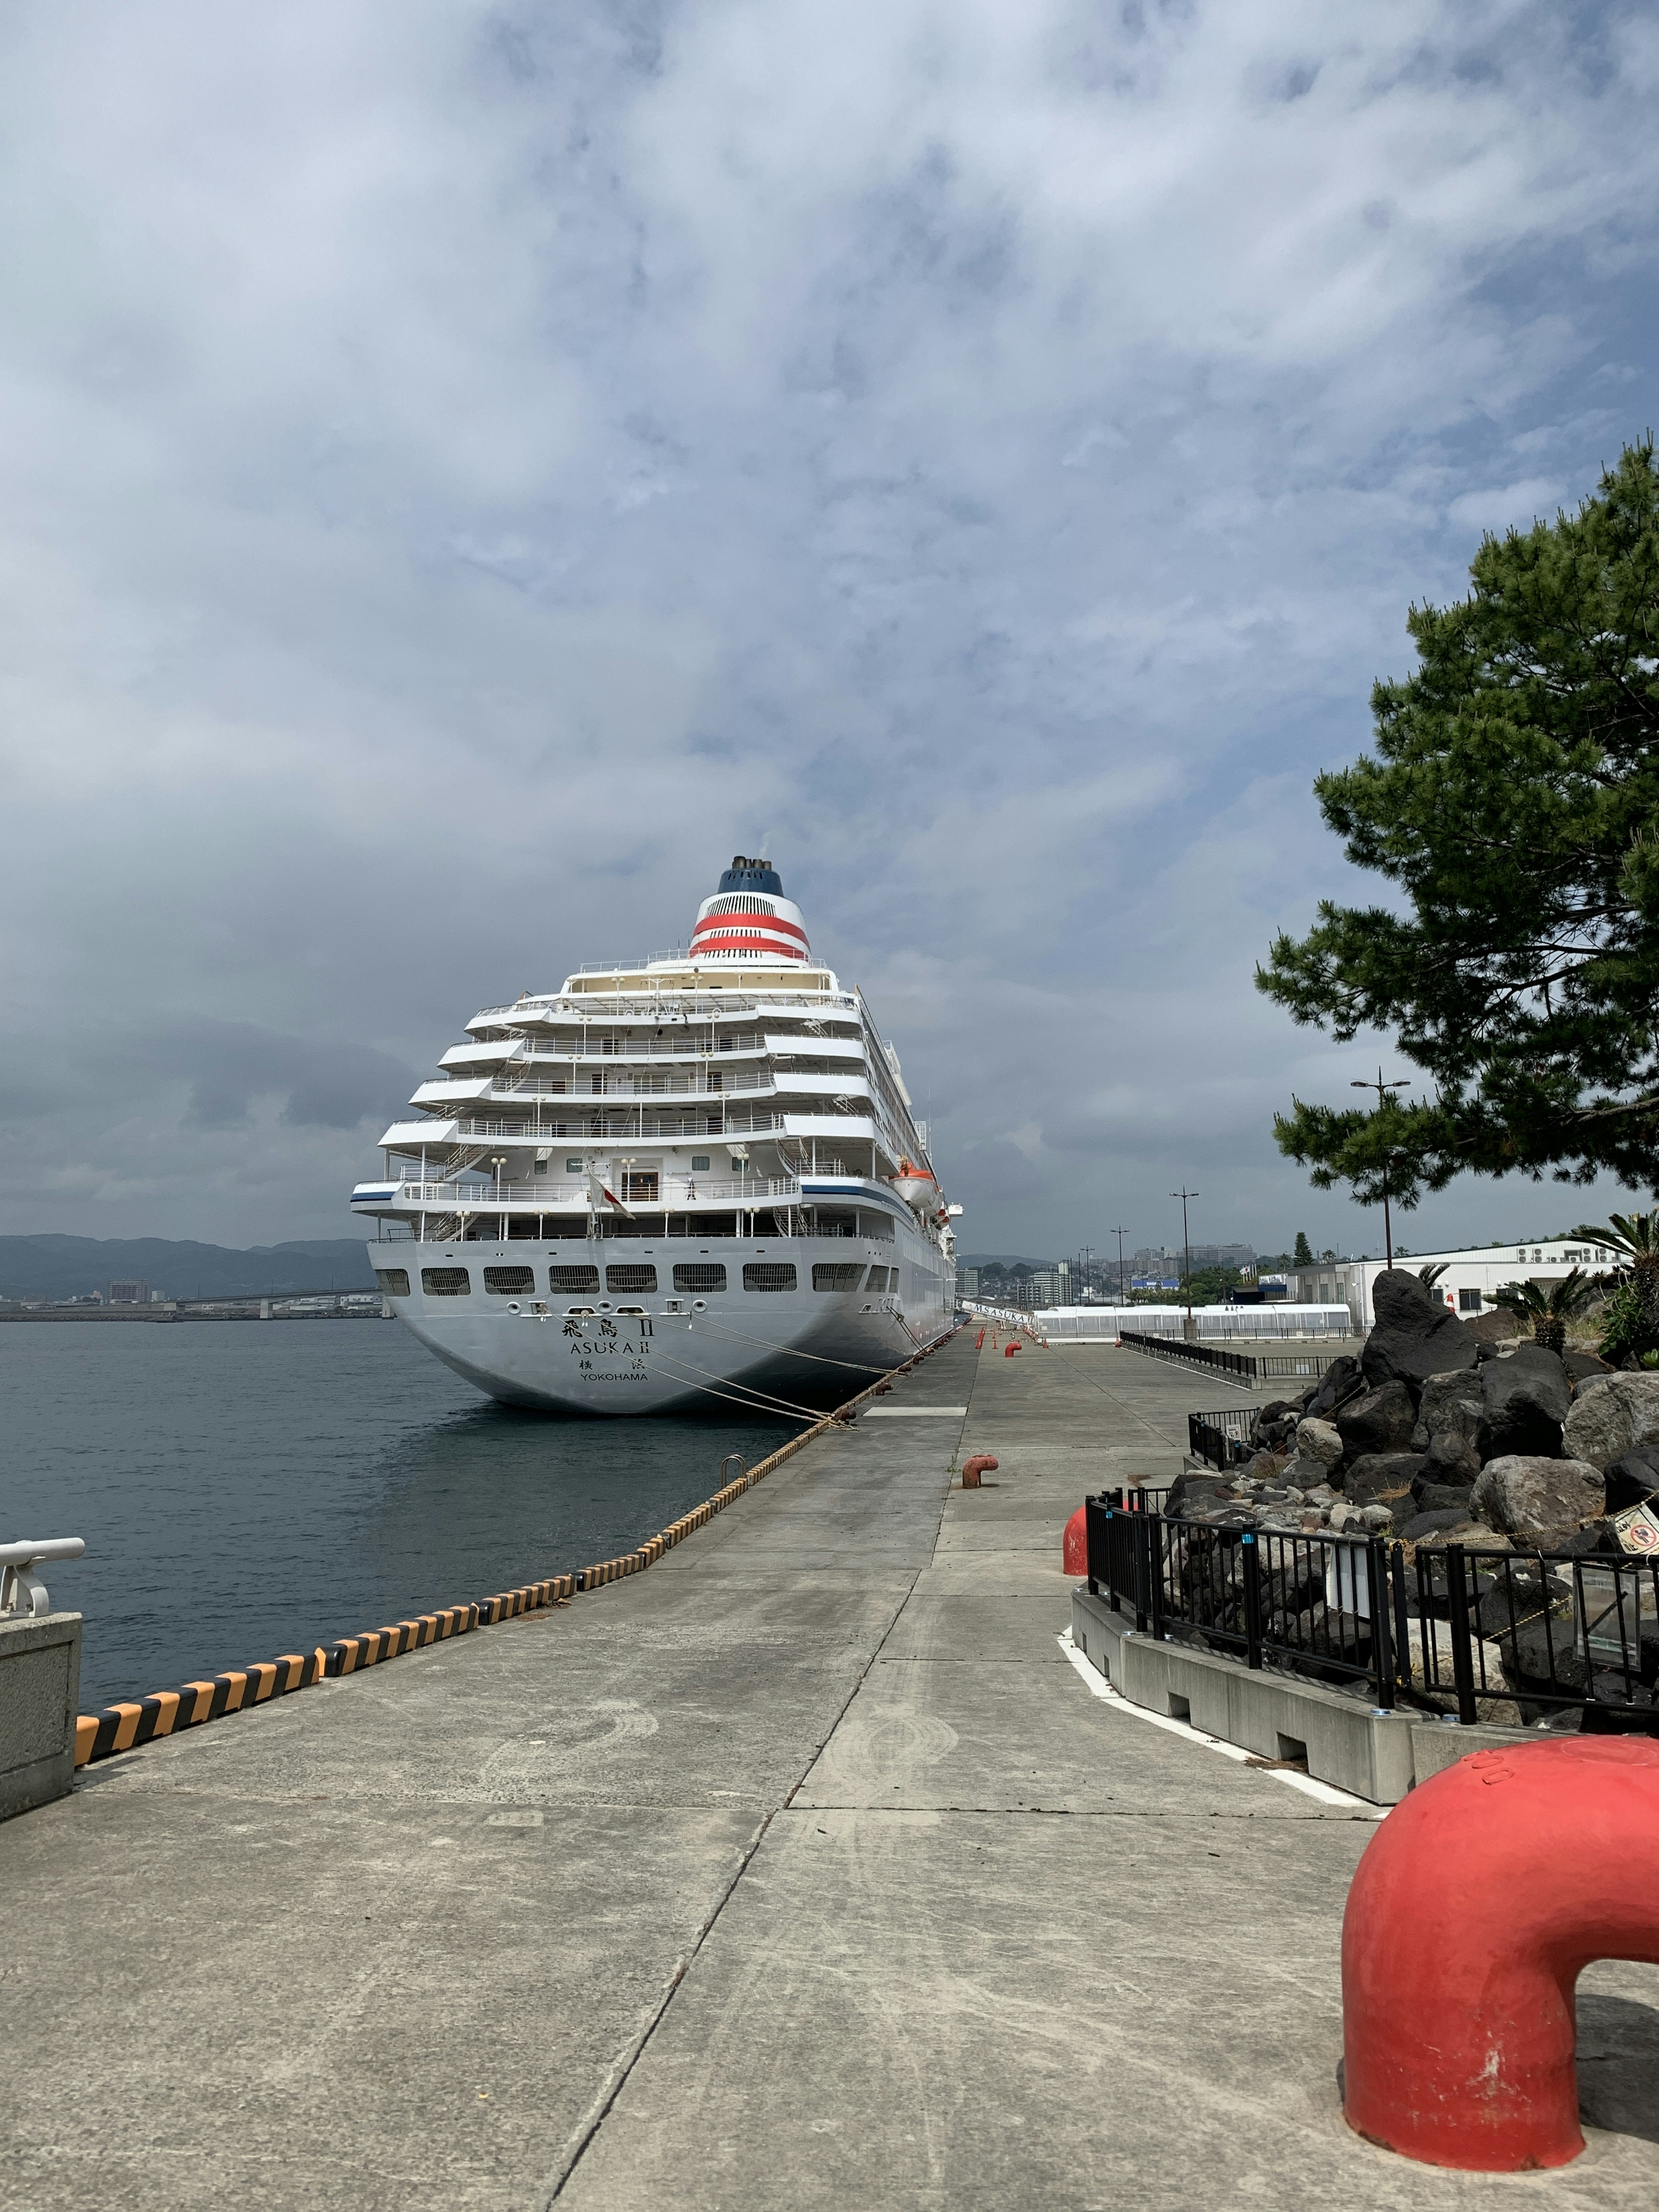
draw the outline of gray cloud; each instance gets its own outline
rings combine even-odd
[[[1307,787],[1364,742],[1370,680],[1407,665],[1407,604],[1457,592],[1477,532],[1577,497],[1653,405],[1656,30],[1647,9],[1417,1],[1360,16],[1333,0],[1113,9],[1048,4],[639,5],[574,15],[540,5],[310,0],[258,20],[180,0],[117,15],[71,3],[0,32],[0,258],[9,273],[0,356],[0,760],[9,824],[4,982],[16,1140],[0,1180],[6,1227],[259,1240],[335,1232],[380,1111],[483,1002],[680,938],[722,860],[769,829],[819,949],[866,988],[898,1042],[976,1249],[1098,1244],[1107,1218],[1165,1235],[1168,1188],[1197,1181],[1214,1235],[1364,1242],[1367,1224],[1276,1158],[1267,1123],[1291,1091],[1337,1096],[1355,1060],[1292,1029],[1249,987],[1267,939],[1349,882]],[[1564,1221],[1581,1201],[1474,1186],[1424,1208],[1425,1240]]]

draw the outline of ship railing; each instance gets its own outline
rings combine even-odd
[[[609,1145],[663,1138],[707,1138],[717,1142],[740,1137],[782,1133],[787,1127],[787,1115],[750,1109],[678,1116],[660,1110],[650,1115],[642,1126],[596,1131],[583,1126],[586,1117],[580,1111],[548,1119],[471,1119],[445,1121],[444,1127],[461,1139],[501,1138],[537,1142],[584,1139]],[[868,1123],[870,1117],[855,1114],[843,1118]],[[580,1109],[583,1102],[578,1097],[571,1104]],[[828,1108],[828,1101],[811,1103]]]
[[[689,993],[654,994],[647,990],[608,997],[551,998],[479,1011],[467,1025],[487,1024],[512,1026],[545,1021],[586,1021],[599,1018],[703,1019],[717,1016],[798,1012],[818,1018],[828,1010],[855,1013],[860,1004],[855,994],[824,991],[768,991],[763,999],[751,990],[696,988]],[[624,973],[607,969],[574,973]]]
[[[391,1185],[386,1204],[434,1205],[460,1212],[495,1211],[504,1206],[552,1212],[587,1207],[590,1197],[588,1183],[539,1180],[504,1183],[406,1180]],[[635,1188],[623,1200],[632,1210],[651,1212],[707,1205],[714,1209],[753,1206],[799,1198],[800,1183],[796,1177],[754,1176],[739,1179],[695,1176],[658,1177],[654,1189],[647,1194]],[[622,1197],[627,1170],[617,1170],[608,1185]],[[820,1172],[847,1172],[839,1167]]]
[[[495,1086],[491,1097],[557,1097],[584,1098],[594,1097],[718,1096],[767,1091],[775,1087],[771,1070],[735,1068],[714,1071],[723,1079],[710,1085],[707,1073],[701,1070],[656,1076],[588,1073],[568,1079],[528,1077],[520,1083]]]

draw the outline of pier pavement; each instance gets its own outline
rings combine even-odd
[[[1186,1413],[1216,1387],[1135,1354],[1085,1346],[980,1356],[963,1334],[847,1431],[818,1440],[649,1572],[542,1613],[256,1710],[88,1771],[73,1797],[1,1826],[0,2204],[29,2207],[538,2208],[860,2206],[1481,2206],[1510,2198],[1577,2208],[1650,2206],[1658,2114],[1659,1975],[1638,1966],[1592,1967],[1581,2001],[1581,2076],[1592,2125],[1586,2157],[1559,2173],[1494,2180],[1413,2166],[1352,2136],[1336,2106],[1340,1909],[1375,1811],[1310,1796],[1164,1730],[1097,1692],[1059,1643],[1070,1615],[1059,1532],[1085,1491],[1178,1466]],[[979,1492],[948,1487],[952,1454],[982,1448],[1002,1463]]]

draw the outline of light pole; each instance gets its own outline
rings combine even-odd
[[[1389,1092],[1409,1087],[1409,1079],[1385,1082],[1380,1065],[1375,1083],[1369,1079],[1351,1081],[1351,1087],[1376,1091],[1379,1101],[1379,1114],[1386,1104]],[[1385,1269],[1392,1270],[1391,1224],[1389,1212],[1389,1159],[1396,1155],[1384,1155],[1382,1168],[1382,1200],[1385,1231]]]
[[[1123,1250],[1123,1239],[1126,1231],[1121,1226],[1109,1231],[1115,1236],[1119,1244],[1120,1280],[1120,1309],[1127,1304]]]
[[[501,1170],[506,1163],[506,1156],[491,1156],[491,1164],[494,1170],[495,1194],[498,1210],[501,1206]],[[506,1233],[506,1224],[504,1218],[499,1223],[500,1234],[504,1241]]]
[[[1192,1314],[1190,1290],[1190,1244],[1188,1218],[1188,1201],[1201,1194],[1188,1191],[1183,1187],[1182,1190],[1170,1195],[1181,1198],[1183,1212],[1183,1244],[1184,1263],[1183,1287],[1185,1295],[1186,1322],[1183,1338],[1188,1341],[1194,1341],[1195,1334]]]

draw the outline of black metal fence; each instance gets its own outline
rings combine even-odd
[[[1307,1352],[1258,1353],[1255,1362],[1258,1381],[1278,1380],[1320,1381],[1340,1354],[1324,1354]]]
[[[1209,1412],[1188,1414],[1188,1453],[1191,1457],[1205,1462],[1224,1473],[1248,1461],[1253,1455],[1252,1437],[1260,1407],[1240,1406]]]
[[[1610,1555],[1488,1551],[1469,1547],[1413,1547],[1381,1537],[1267,1530],[1167,1518],[1158,1510],[1155,1492],[1115,1490],[1086,1502],[1089,1586],[1144,1632],[1232,1652],[1254,1669],[1270,1663],[1330,1681],[1365,1681],[1376,1706],[1389,1711],[1401,1702],[1471,1723],[1482,1719],[1529,1725],[1577,1708],[1606,1724],[1621,1714],[1659,1732],[1659,1560]]]
[[[1226,1352],[1211,1346],[1169,1338],[1123,1331],[1117,1340],[1121,1346],[1159,1358],[1215,1373],[1245,1388],[1255,1389],[1258,1363],[1254,1357]]]

